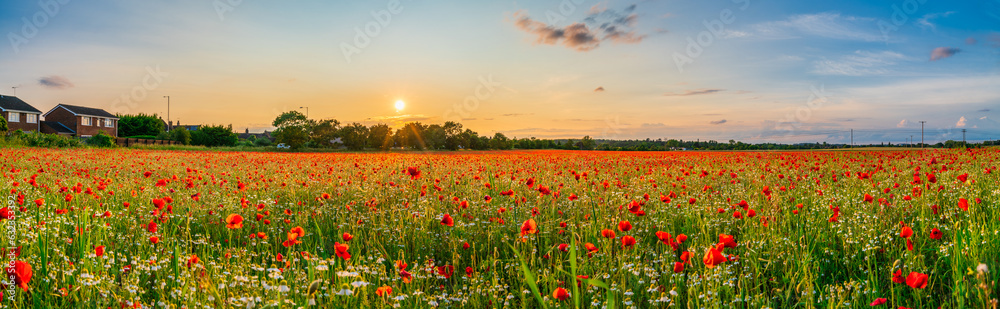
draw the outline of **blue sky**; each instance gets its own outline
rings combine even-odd
[[[961,139],[960,129],[967,129],[969,140],[999,139],[1000,77],[1000,1],[695,1],[402,1],[390,11],[391,1],[339,2],[317,1],[273,2],[245,1],[102,1],[95,3],[53,0],[44,8],[35,2],[4,3],[0,15],[0,29],[7,40],[0,47],[0,94],[16,94],[43,111],[59,103],[93,106],[116,112],[166,114],[166,95],[171,96],[171,118],[187,124],[231,124],[238,129],[264,130],[278,113],[308,106],[311,118],[335,118],[343,122],[399,124],[410,120],[432,124],[455,119],[484,135],[503,131],[507,136],[629,138],[733,139],[748,142],[849,142],[851,128],[856,142],[904,142],[912,135],[919,139],[920,121],[926,121],[926,140]],[[407,102],[403,111],[392,107],[398,99]]]

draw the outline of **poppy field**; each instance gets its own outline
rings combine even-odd
[[[275,153],[195,152],[112,149],[59,150],[16,148],[0,150],[5,204],[1,210],[4,274],[1,306],[5,308],[603,308],[996,308],[996,270],[1000,265],[1000,150],[991,149],[904,151],[742,152],[643,152],[520,151],[429,153]]]

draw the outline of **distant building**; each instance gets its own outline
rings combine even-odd
[[[7,120],[7,126],[10,131],[21,130],[27,132],[40,132],[40,121],[41,111],[40,111],[17,97],[13,96],[0,95],[0,112],[3,118]]]
[[[237,134],[239,139],[243,139],[246,140],[251,138],[252,137],[255,139],[260,139],[262,138],[267,139],[273,142],[276,139],[272,136],[272,132],[266,130],[262,133],[250,133],[248,128],[246,128],[244,133],[241,133]]]
[[[45,121],[41,128],[42,133],[69,135],[79,137],[90,137],[102,132],[113,137],[118,137],[117,123],[119,118],[102,109],[78,106],[63,104],[59,104],[48,112],[44,114]]]

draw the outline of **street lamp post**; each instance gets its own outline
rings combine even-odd
[[[170,131],[172,128],[172,124],[170,121],[170,96],[165,96],[163,97],[167,99],[168,111],[168,130],[166,131]]]
[[[309,116],[309,107],[299,107],[301,109],[305,109],[306,111],[306,115],[308,119]]]

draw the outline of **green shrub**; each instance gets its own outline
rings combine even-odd
[[[90,138],[85,141],[89,145],[97,147],[112,147],[116,145],[112,137],[106,134],[102,131],[97,134],[97,135]]]
[[[264,138],[258,138],[253,141],[254,145],[258,146],[259,147],[264,147],[271,146],[272,143],[270,139]]]

